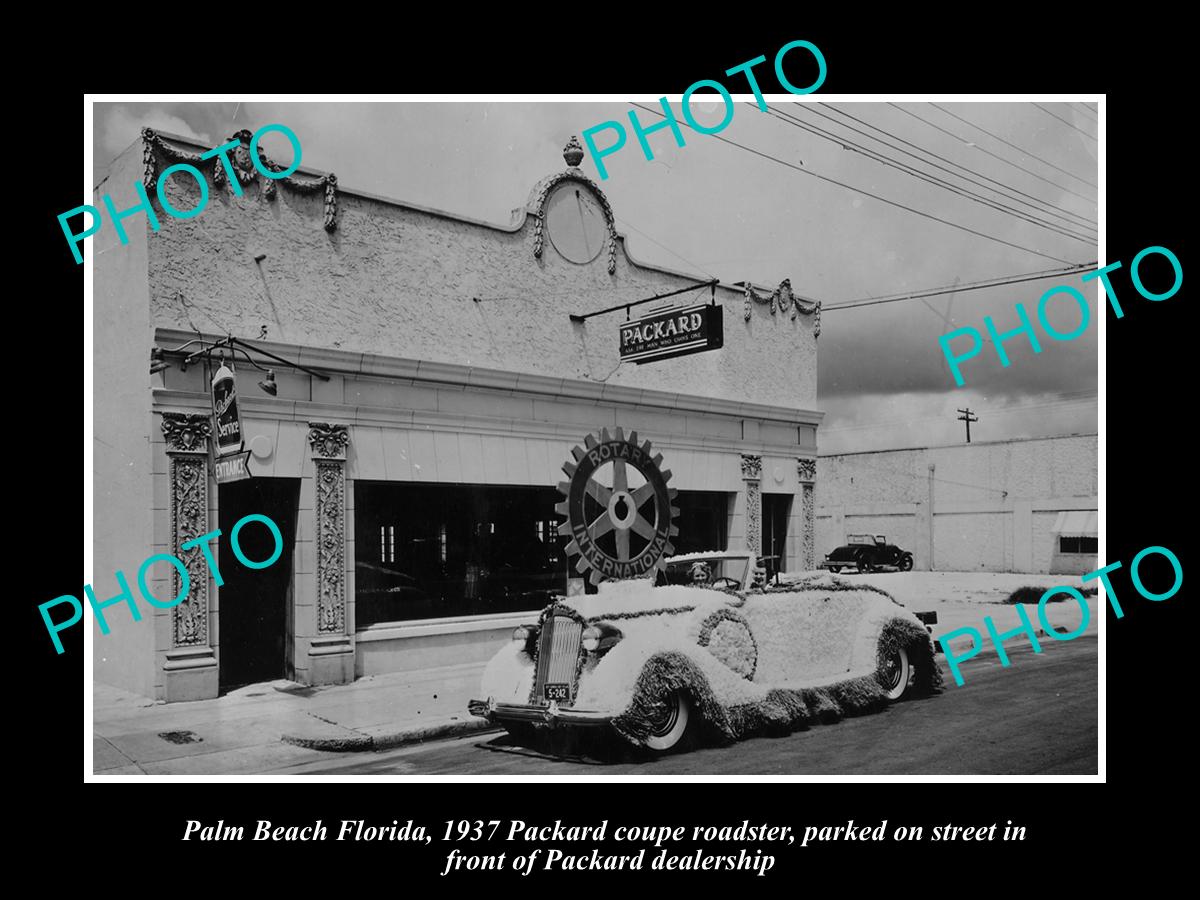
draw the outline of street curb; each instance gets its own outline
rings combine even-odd
[[[376,736],[367,736],[324,738],[314,738],[297,735],[282,735],[283,742],[304,748],[332,752],[356,752],[385,750],[409,744],[461,736],[478,732],[499,730],[495,725],[482,719],[474,719],[406,729]]]

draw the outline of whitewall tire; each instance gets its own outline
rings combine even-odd
[[[901,646],[892,651],[885,659],[883,667],[880,672],[880,681],[889,701],[897,701],[906,693],[911,675],[911,667],[906,650]]]
[[[683,693],[676,691],[666,698],[665,705],[661,716],[651,724],[651,728],[643,742],[646,747],[656,753],[666,753],[680,746],[688,729],[692,710],[689,698]]]

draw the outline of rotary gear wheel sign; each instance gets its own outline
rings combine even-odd
[[[567,519],[558,528],[559,534],[571,538],[566,551],[579,557],[575,567],[580,574],[589,570],[593,585],[606,578],[634,578],[647,575],[662,565],[663,559],[675,552],[670,539],[679,533],[672,521],[679,511],[672,503],[678,493],[667,485],[672,473],[661,468],[662,454],[655,454],[649,440],[639,445],[636,430],[626,439],[622,428],[616,427],[614,436],[604,427],[598,436],[587,434],[583,447],[573,447],[573,459],[562,466],[570,481],[558,483],[558,489],[565,498],[554,508]],[[630,487],[630,466],[641,476],[642,484]]]

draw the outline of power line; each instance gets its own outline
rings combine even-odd
[[[1026,201],[1010,196],[1003,191],[980,185],[1018,203],[1027,206],[1041,214],[1051,215],[1073,225],[1081,226],[1095,232],[1095,224],[1085,217],[1058,206],[1043,199],[1024,192],[1006,183],[996,180],[898,136],[874,124],[857,117],[831,104],[823,105],[845,117],[871,128],[923,153],[1007,190],[1033,201],[1049,209],[1043,210]],[[966,181],[972,180],[922,159],[928,165],[932,165]],[[817,114],[828,117],[817,109],[815,104],[808,104],[804,107]],[[887,145],[887,142],[872,136],[873,140]],[[915,160],[920,158],[908,152]]]
[[[831,434],[849,431],[856,431],[932,421],[945,422],[946,412],[934,415],[915,417],[907,416],[861,424],[831,428],[821,427],[820,434]],[[1020,404],[1011,406],[976,410],[976,412],[985,413],[992,416],[1021,413],[1032,409],[1059,408],[1092,404],[1098,400],[1097,396],[1029,404]]]
[[[710,273],[706,272],[704,268],[691,261],[662,244],[623,218],[617,220],[654,244],[695,269],[703,273],[710,279],[715,279],[715,276]]]
[[[846,149],[861,153],[882,164],[899,170],[914,177],[986,206],[1042,228],[1091,246],[1095,245],[1097,238],[1076,233],[1063,226],[1036,218],[1025,212],[965,189],[866,147],[819,127],[805,123],[781,110],[769,107],[769,112],[788,124],[823,138]],[[837,122],[842,127],[860,134],[866,133]],[[879,140],[869,135],[865,135],[873,140]]]
[[[971,142],[915,113],[889,102],[888,105],[900,111],[953,138],[960,143],[967,144],[973,148],[1009,166],[1017,169],[1039,180],[1056,187],[1094,206],[1094,200],[1079,194],[1067,187],[1042,176],[1030,170],[1019,164],[1006,159],[985,148]]]
[[[827,182],[923,217],[1001,244],[1055,261],[1071,264],[1070,260],[1064,259],[987,234],[916,209],[820,174],[780,159],[717,134],[713,134],[709,136],[742,149],[769,160],[822,181]],[[665,113],[637,103],[630,104],[665,119]]]
[[[919,299],[966,291],[977,290],[1014,284],[1085,272],[1097,265],[1095,261],[1062,269],[1050,270],[1011,276],[1005,276],[980,282],[947,286],[882,297],[870,297],[822,306],[823,311],[876,305],[912,299]]]
[[[927,474],[916,474],[876,464],[872,466],[873,470],[910,477],[922,481],[930,479],[936,482],[970,487],[978,489],[1007,495],[1008,491],[978,484],[962,482],[931,476]],[[903,449],[918,449],[916,448],[899,448]],[[844,454],[830,454],[835,456]]]
[[[1098,117],[1094,111],[1084,103],[1080,102],[1076,102],[1075,107],[1082,111],[1094,122],[1098,122]]]
[[[1058,166],[1009,141],[950,111],[936,103],[931,102],[930,105],[958,120],[995,139],[1025,155],[1035,159],[1050,167],[1091,187],[1095,188],[1097,185]]]
[[[1093,135],[1079,128],[1072,123],[1064,119],[1040,104],[1035,102],[1032,104],[1047,114],[1059,121],[1068,126],[1092,140],[1096,140],[1096,135]]]

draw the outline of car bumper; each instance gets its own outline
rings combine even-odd
[[[853,568],[858,566],[857,560],[827,560],[822,561],[819,565],[819,568],[828,569],[832,569]]]
[[[491,722],[504,722],[530,723],[536,726],[586,726],[595,727],[608,725],[614,717],[607,712],[560,707],[557,703],[551,702],[548,706],[504,703],[498,703],[492,697],[486,700],[472,699],[468,705],[468,711],[473,715],[484,718]]]

